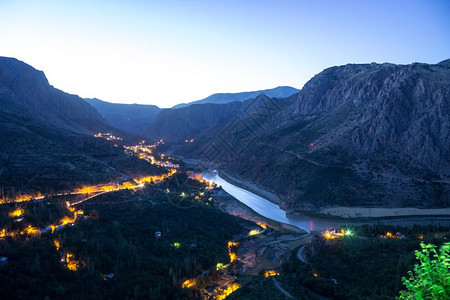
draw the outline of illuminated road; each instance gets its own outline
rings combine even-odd
[[[49,195],[43,195],[40,193],[36,193],[33,195],[23,195],[18,197],[11,201],[0,199],[0,204],[23,202],[38,200],[42,200],[50,196],[77,195],[89,195],[85,199],[74,202],[70,205],[76,205],[96,197],[105,193],[128,189],[138,189],[143,187],[147,183],[158,183],[174,175],[179,167],[179,165],[173,163],[166,159],[165,161],[155,159],[152,148],[153,149],[164,142],[161,140],[151,145],[140,144],[133,146],[124,146],[125,151],[154,165],[164,168],[169,169],[169,172],[161,175],[153,175],[137,178],[133,178],[132,180],[123,182],[120,185],[120,179],[113,183],[109,183],[89,186],[85,186],[76,190]],[[105,138],[109,140],[122,140],[118,137],[110,136],[110,134],[104,134],[100,133],[94,136]],[[123,179],[131,178],[126,173]],[[161,158],[164,159],[164,155],[160,154]]]

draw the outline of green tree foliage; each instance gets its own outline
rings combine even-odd
[[[402,281],[406,287],[406,291],[401,291],[400,296],[396,299],[450,299],[450,243],[446,243],[442,245],[438,252],[434,244],[427,244],[421,243],[421,251],[416,251],[415,253],[416,257],[420,262],[414,266],[414,274],[410,271],[408,272],[409,278],[402,277]]]

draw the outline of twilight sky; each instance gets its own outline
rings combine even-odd
[[[403,64],[415,62],[436,63],[450,57],[450,1],[398,1],[392,0],[370,1],[230,0],[192,1],[96,0],[59,1],[41,0],[0,0],[0,56],[15,57],[45,72],[51,84],[64,91],[86,97],[95,97],[111,102],[153,104],[163,107],[200,99],[217,92],[239,92],[271,88],[281,85],[288,85],[299,88],[313,76],[327,67],[349,63],[389,62]]]

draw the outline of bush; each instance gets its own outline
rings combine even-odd
[[[402,280],[407,290],[400,292],[400,296],[396,299],[450,299],[450,243],[444,243],[438,251],[436,251],[436,246],[432,244],[427,244],[421,243],[422,250],[415,252],[416,257],[420,262],[414,266],[414,274],[410,271],[408,272],[409,278],[402,277]]]

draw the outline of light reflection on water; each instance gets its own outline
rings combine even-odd
[[[441,218],[437,217],[433,218],[427,217],[401,218],[397,219],[375,220],[370,220],[362,222],[355,222],[335,220],[327,220],[299,215],[287,214],[275,204],[251,192],[236,186],[228,182],[219,176],[217,172],[213,171],[203,172],[203,177],[208,181],[212,181],[221,186],[229,194],[252,209],[259,214],[269,219],[295,226],[308,232],[336,228],[347,225],[375,224],[379,222],[383,224],[405,226],[410,226],[415,224],[420,225],[450,225],[450,218]]]

